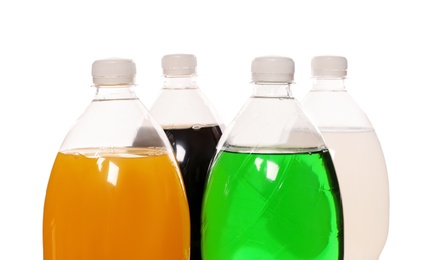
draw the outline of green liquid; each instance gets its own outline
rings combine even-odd
[[[335,171],[329,152],[326,150],[313,153],[289,154],[253,154],[229,152],[224,151],[219,154],[211,167],[203,203],[202,247],[204,260],[227,260],[231,259],[240,260],[260,259],[264,260],[275,259],[317,259],[334,260],[343,258],[343,226],[341,197]]]

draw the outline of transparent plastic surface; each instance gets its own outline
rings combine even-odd
[[[344,80],[342,79],[336,80],[332,79],[322,79],[320,80],[314,80],[314,85],[312,90],[310,90],[301,102],[304,109],[321,131],[329,131],[332,129],[350,129],[350,131],[365,129],[372,129],[372,125],[368,118],[365,114],[346,90],[344,86]]]
[[[218,150],[211,166],[203,203],[202,246],[204,259],[343,259],[343,223],[341,199],[337,179],[331,158],[319,132],[303,112],[298,102],[291,96],[290,84],[258,83],[253,84],[254,92],[233,121],[227,128],[219,142]]]
[[[349,260],[370,259],[378,259],[387,239],[389,224],[389,189],[387,171],[384,156],[377,136],[368,118],[345,89],[344,79],[324,79],[316,78],[313,82],[313,89],[307,94],[302,102],[305,110],[320,129],[333,159],[339,183],[343,201],[344,217],[345,259]]]
[[[161,147],[170,148],[163,131],[157,123],[150,115],[145,107],[135,94],[133,90],[133,86],[98,86],[96,95],[91,103],[68,133],[59,151],[79,148],[94,147],[100,148],[121,147]]]
[[[49,181],[46,194],[43,225],[44,259],[161,259],[189,259],[190,241],[190,228],[188,207],[182,179],[179,169],[168,140],[162,129],[153,119],[133,91],[133,85],[117,85],[113,86],[96,86],[97,90],[95,98],[67,135],[56,158]]]
[[[201,254],[201,231],[200,233],[201,221],[202,201],[205,183],[207,179],[207,171],[210,163],[216,151],[216,146],[221,136],[224,127],[215,109],[204,94],[198,87],[196,83],[195,75],[176,75],[175,77],[171,76],[165,77],[164,86],[150,111],[152,115],[163,128],[174,150],[181,171],[185,186],[189,205],[191,222],[191,260],[195,260],[202,259]]]
[[[318,151],[325,148],[324,142],[319,132],[304,113],[301,106],[292,96],[290,92],[290,85],[286,84],[255,84],[255,94],[249,99],[227,129],[219,143],[219,149],[226,150],[242,151],[244,146],[245,151],[258,152],[275,152],[280,151],[293,153],[298,152]]]
[[[193,75],[186,75],[188,76],[169,77],[165,77],[164,87],[160,91],[159,95],[150,110],[151,114],[164,129],[185,128],[204,126],[223,126],[222,121],[213,105],[196,84],[196,77]]]

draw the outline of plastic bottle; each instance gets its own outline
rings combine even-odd
[[[179,169],[168,141],[162,129],[152,118],[133,90],[136,69],[134,61],[126,59],[108,59],[95,61],[92,66],[93,81],[97,92],[92,102],[68,133],[55,160],[47,188],[44,211],[43,230],[44,260],[84,259],[189,259],[190,242],[188,205]]]
[[[368,259],[366,260],[378,259],[387,238],[389,218],[389,194],[387,170],[383,153],[378,139],[374,129],[368,118],[346,90],[345,85],[345,78],[347,74],[347,61],[345,57],[337,56],[319,56],[313,58],[311,64],[313,79],[313,85],[311,90],[304,98],[302,102],[305,110],[320,129],[334,161],[343,201],[344,216],[345,260]]]
[[[343,259],[343,232],[342,207],[338,184],[333,164],[330,155],[320,134],[305,114],[298,102],[292,95],[290,89],[294,74],[294,61],[288,57],[257,57],[252,63],[252,77],[254,92],[221,137],[218,147],[218,151],[211,165],[209,176],[204,198],[202,233],[203,255],[205,260],[220,259],[229,260],[256,259]]]
[[[204,187],[207,177],[207,172],[210,162],[216,151],[216,146],[221,136],[224,127],[215,109],[196,83],[196,69],[197,63],[195,55],[185,54],[172,54],[162,57],[162,65],[164,77],[164,85],[158,97],[150,110],[153,116],[163,128],[173,148],[182,173],[189,205],[191,221],[191,260],[201,259],[201,235],[200,231],[202,202]]]

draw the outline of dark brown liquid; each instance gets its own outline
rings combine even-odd
[[[190,210],[191,230],[191,260],[201,260],[201,245],[200,247],[201,234],[200,230],[201,224],[201,211],[204,188],[207,178],[208,167],[216,150],[216,146],[222,134],[220,126],[213,126],[211,127],[204,127],[196,129],[192,128],[180,129],[165,129],[165,132],[172,146],[177,158],[182,175],[185,187]]]

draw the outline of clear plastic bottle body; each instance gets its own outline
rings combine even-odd
[[[223,127],[223,124],[216,110],[212,104],[197,85],[195,75],[186,75],[182,76],[164,76],[164,85],[150,110],[151,114],[164,129],[179,128],[183,128],[190,127],[195,125],[210,126],[218,125]]]
[[[371,123],[366,115],[352,98],[346,90],[343,77],[318,78],[313,79],[313,88],[304,98],[302,102],[305,110],[319,128],[331,153],[335,166],[343,200],[345,245],[345,259],[349,260],[364,259],[378,259],[387,239],[389,224],[389,189],[387,171],[384,156],[377,136]]]
[[[133,91],[133,85],[97,85],[97,95],[69,132],[62,145],[53,166],[46,193],[43,225],[44,259],[185,259],[189,259],[189,218],[188,207],[181,176],[170,145],[160,126],[152,119],[149,113]]]
[[[202,259],[201,254],[201,234],[200,230],[201,222],[202,201],[204,189],[207,178],[207,171],[210,163],[216,151],[216,146],[222,134],[224,127],[215,109],[196,84],[196,75],[171,76],[165,75],[164,82],[164,86],[150,110],[151,114],[163,128],[174,150],[183,178],[190,210],[191,226],[191,260],[197,260]]]
[[[138,98],[133,90],[134,85],[116,86],[111,86],[97,86],[97,91],[93,100],[85,111],[68,133],[60,148],[60,151],[86,147],[104,148],[117,147],[162,147],[169,149],[169,145],[162,130],[155,120],[152,118],[146,108]]]
[[[304,113],[298,102],[290,94],[290,84],[257,82],[254,85],[254,94],[247,102],[223,134],[219,144],[217,153],[211,165],[209,178],[204,196],[202,234],[203,232],[203,259],[343,259],[343,231],[342,208],[337,180],[331,159],[321,136]]]

